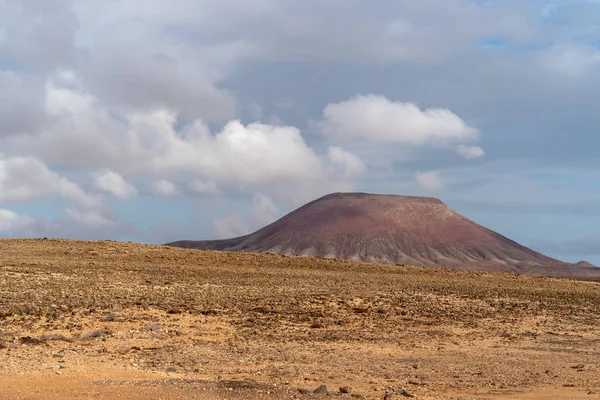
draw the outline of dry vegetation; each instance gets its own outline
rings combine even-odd
[[[321,259],[200,251],[112,242],[78,242],[62,240],[1,240],[0,245],[0,399],[118,399],[319,398],[326,395],[308,392],[324,384],[335,398],[495,399],[600,398],[600,285],[596,283],[510,275],[353,263]]]

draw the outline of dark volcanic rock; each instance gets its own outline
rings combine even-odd
[[[303,206],[271,224],[249,235],[232,239],[209,241],[181,241],[168,244],[179,247],[230,251],[259,252],[312,256],[381,263],[404,264],[419,266],[439,266],[459,269],[497,271],[558,276],[600,276],[600,270],[586,263],[572,265],[543,255],[521,245],[462,216],[436,198],[356,193],[335,193],[323,197]]]

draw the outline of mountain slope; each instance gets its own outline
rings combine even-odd
[[[523,246],[462,216],[435,198],[357,193],[335,193],[323,197],[303,206],[271,224],[249,235],[232,239],[208,241],[181,241],[168,244],[179,247],[234,251],[263,252],[336,258],[350,260],[423,266],[438,266],[462,269],[497,271],[562,276],[585,276],[600,275],[600,269],[590,266],[574,266],[546,256]]]

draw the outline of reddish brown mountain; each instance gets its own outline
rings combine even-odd
[[[600,269],[589,265],[568,264],[541,254],[523,246],[462,216],[435,198],[355,193],[335,193],[323,197],[303,206],[271,224],[249,235],[232,239],[209,241],[185,241],[173,242],[168,245],[190,248],[252,252],[266,252],[293,255],[317,256],[369,262],[448,267],[458,269],[497,271],[562,276],[600,276]]]

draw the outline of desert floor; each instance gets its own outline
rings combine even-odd
[[[385,266],[296,257],[200,251],[107,241],[37,240],[0,240],[0,399],[285,399],[302,398],[433,399],[600,399],[600,284],[590,282],[397,266]],[[327,386],[328,394],[311,393],[322,384]]]

